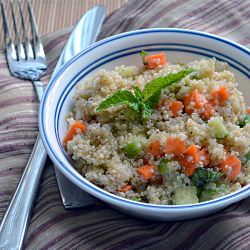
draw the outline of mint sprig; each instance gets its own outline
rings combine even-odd
[[[97,111],[101,111],[111,107],[120,105],[125,104],[129,105],[131,107],[136,111],[139,112],[139,103],[137,98],[131,91],[127,90],[118,90],[111,96],[110,96],[100,103],[96,110]]]
[[[115,92],[112,96],[110,96],[100,103],[96,110],[97,111],[101,111],[106,109],[110,107],[126,104],[132,108],[137,112],[142,114],[143,118],[146,118],[151,115],[152,111],[154,107],[159,101],[161,93],[161,90],[173,84],[178,82],[183,79],[183,78],[195,70],[191,69],[186,69],[176,73],[171,73],[166,76],[157,78],[151,81],[145,85],[143,91],[136,86],[132,86],[133,91],[127,90],[119,90]]]

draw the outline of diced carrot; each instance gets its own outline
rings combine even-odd
[[[176,156],[177,156],[181,154],[185,151],[186,147],[186,143],[177,137],[175,137],[169,136],[171,137],[167,137],[166,144],[166,145],[163,151],[165,153],[172,153]]]
[[[208,120],[213,116],[214,112],[214,108],[212,104],[208,102],[209,103],[205,103],[201,115],[202,119],[206,120],[206,121]]]
[[[183,171],[186,176],[193,176],[196,170],[195,166],[194,165],[190,165],[188,166],[184,166]]]
[[[119,189],[119,192],[127,192],[133,189],[133,186],[128,184],[127,184],[123,186]]]
[[[144,63],[146,68],[149,69],[153,69],[160,65],[163,65],[167,63],[166,54],[164,53],[160,53],[158,54],[148,55],[144,57]]]
[[[199,159],[203,164],[204,166],[208,166],[210,162],[210,157],[207,149],[205,148],[204,148],[199,151],[199,155],[200,159]]]
[[[184,98],[185,112],[189,114],[193,113],[195,109],[201,109],[207,101],[204,95],[200,93],[196,90],[194,90]]]
[[[195,108],[191,107],[192,97],[192,93],[189,94],[184,97],[185,112],[189,114],[193,113],[194,109]]]
[[[159,141],[158,140],[154,140],[156,141],[152,141],[149,145],[148,148],[148,152],[151,154],[155,156],[159,156],[160,154],[160,146],[161,146]]]
[[[228,179],[231,180],[232,180],[240,174],[241,168],[241,161],[236,156],[232,155],[228,155],[225,160],[220,163],[219,168],[220,168],[222,172],[226,174]]]
[[[87,127],[86,126],[86,125],[78,121],[74,121],[76,122],[72,125],[70,127],[63,141],[63,144],[66,145],[68,141],[72,140],[74,136],[78,133],[82,133],[86,132]]]
[[[250,116],[250,107],[247,107],[247,112]]]
[[[173,117],[176,117],[180,115],[180,114],[183,110],[184,106],[182,102],[180,101],[173,101],[170,106],[170,109],[173,115]]]
[[[190,162],[187,162],[187,157],[183,155],[179,155],[177,159],[179,163],[182,167],[182,169],[186,176],[192,176],[195,172],[196,170],[195,165]]]
[[[228,101],[229,96],[229,92],[227,88],[226,87],[222,85],[219,89],[216,90],[211,93],[211,101],[214,105],[218,102],[219,105],[222,105],[227,99]]]
[[[193,90],[192,96],[192,100],[194,103],[194,107],[197,109],[201,109],[206,102],[207,104],[207,101],[204,95],[200,93],[196,90],[194,92]]]
[[[188,165],[194,165],[198,164],[200,157],[199,153],[199,149],[198,146],[193,144],[193,145],[190,146],[185,150],[183,154],[185,157]]]
[[[195,173],[197,164],[199,163],[200,157],[199,153],[199,149],[197,145],[191,145],[184,151],[183,155],[178,158],[178,160],[180,164],[183,168],[183,172],[188,176],[192,176]]]
[[[158,168],[154,165],[153,165],[147,164],[149,165],[144,165],[138,168],[137,169],[138,174],[144,178],[145,180],[149,180],[150,179],[154,176],[154,171]]]

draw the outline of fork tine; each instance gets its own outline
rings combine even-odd
[[[7,44],[12,41],[11,33],[10,32],[9,25],[7,17],[5,5],[3,1],[1,1],[2,18],[3,20],[3,27],[5,36],[5,40]]]
[[[24,17],[23,12],[22,6],[21,5],[21,1],[19,0],[18,2],[19,10],[21,18],[22,28],[23,28],[24,40],[24,46],[26,54],[26,58],[29,59],[33,59],[34,57],[34,56],[33,52],[32,47],[29,41],[28,34],[26,26]]]
[[[25,54],[23,46],[21,42],[20,36],[18,30],[16,18],[14,10],[14,7],[13,0],[11,0],[10,3],[12,15],[14,27],[15,35],[15,43],[17,50],[17,55],[19,60],[25,60]]]
[[[21,7],[21,2],[22,1],[18,0],[18,5],[21,18],[22,25],[24,33],[24,39],[27,40],[28,40],[27,30],[23,14],[22,5]]]
[[[3,1],[1,1],[1,8],[2,14],[3,26],[5,38],[5,44],[7,52],[7,57],[9,56],[11,58],[15,60],[17,60],[17,56],[15,47],[12,41],[12,37],[10,32],[9,25],[8,21],[7,16],[5,5]]]
[[[37,26],[31,5],[30,1],[28,0],[28,7],[30,19],[32,33],[33,39],[33,43],[34,55],[36,59],[41,58],[43,60],[45,59],[45,55],[42,44],[40,39],[38,30]]]

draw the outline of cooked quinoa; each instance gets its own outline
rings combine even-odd
[[[203,59],[185,64],[173,64],[169,62],[151,69],[133,66],[120,66],[111,71],[101,70],[93,77],[78,84],[75,91],[74,106],[66,118],[70,129],[76,122],[84,124],[84,130],[76,129],[74,135],[65,142],[65,148],[75,167],[86,179],[107,191],[114,194],[131,200],[148,203],[176,205],[202,202],[220,197],[235,191],[249,183],[250,177],[250,126],[248,122],[247,108],[242,94],[237,88],[238,84],[226,63],[212,59]],[[187,75],[178,82],[161,90],[159,100],[148,117],[143,117],[126,104],[114,106],[100,111],[96,110],[99,104],[118,90],[129,90],[133,92],[132,86],[136,86],[143,90],[146,84],[157,78],[182,71],[187,68],[193,68],[195,72]],[[170,141],[183,143],[184,149],[179,152],[169,149]],[[171,106],[176,100],[181,107],[175,115]],[[218,136],[216,132],[218,121],[223,127],[223,133]],[[227,96],[220,96],[218,91],[222,87],[226,90]],[[211,110],[208,116],[204,115],[208,103]],[[139,170],[146,167],[148,171],[147,176]],[[192,93],[198,93],[198,105],[195,98]],[[195,155],[191,153],[196,150]],[[203,103],[200,107],[199,102]]]

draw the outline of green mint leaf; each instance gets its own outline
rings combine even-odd
[[[159,92],[161,91],[157,92],[148,99],[147,100],[143,102],[143,118],[146,118],[151,115],[154,108],[156,104],[158,104],[160,98],[161,92]]]
[[[144,103],[142,103],[142,111],[143,109],[142,114],[143,118],[146,118],[151,115],[153,110],[148,104]]]
[[[193,69],[185,69],[187,70],[183,70],[177,73],[171,73],[164,77],[160,77],[153,80],[148,83],[147,84],[142,92],[144,96],[144,101],[146,101],[151,98],[154,94],[171,85],[178,82],[183,79],[183,78],[195,70]]]
[[[111,96],[110,96],[100,103],[96,110],[97,111],[101,111],[106,109],[110,107],[126,104],[133,108],[135,111],[140,112],[140,104],[137,98],[131,91],[127,90],[118,90]]]
[[[162,91],[157,91],[159,92],[154,93],[151,97],[144,101],[144,102],[148,107],[153,108],[154,108],[155,105],[158,104],[160,98],[161,92]]]
[[[142,92],[140,88],[136,86],[132,86],[133,90],[134,88],[134,93],[138,100],[140,100],[140,102],[142,102],[144,97]]]
[[[142,92],[140,88],[136,86],[132,86],[132,87],[134,90],[134,94],[136,97],[139,103],[139,113],[141,113],[143,109],[143,96]]]

